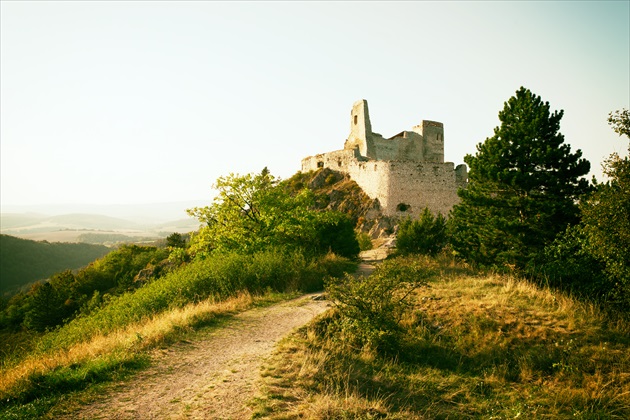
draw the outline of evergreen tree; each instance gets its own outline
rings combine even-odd
[[[505,104],[499,115],[501,125],[494,130],[494,135],[477,145],[477,152],[474,156],[469,154],[464,159],[469,166],[469,183],[467,189],[459,191],[461,202],[452,211],[453,247],[464,259],[484,265],[506,265],[522,267],[528,262],[569,225],[579,221],[579,212],[576,201],[579,196],[589,190],[589,182],[582,177],[590,171],[590,163],[581,157],[581,150],[571,153],[570,145],[564,143],[564,137],[559,131],[563,111],[550,112],[549,103],[522,86]]]

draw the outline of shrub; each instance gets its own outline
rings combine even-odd
[[[385,354],[398,354],[401,348],[404,330],[399,324],[407,307],[407,300],[415,289],[425,285],[428,279],[436,274],[436,270],[427,265],[423,260],[399,257],[382,263],[369,277],[346,275],[342,281],[328,281],[326,287],[340,315],[337,322],[349,343],[359,346],[366,346]]]
[[[373,245],[371,237],[367,233],[363,232],[357,232],[357,238],[359,245],[359,247],[360,251],[364,251],[368,250],[373,249]]]
[[[418,220],[406,219],[401,222],[398,229],[396,245],[397,251],[401,254],[412,254],[435,255],[447,245],[446,219],[440,214],[434,216],[428,208],[425,208]]]

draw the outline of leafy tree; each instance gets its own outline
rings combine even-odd
[[[181,233],[175,232],[166,237],[166,242],[167,246],[173,248],[185,248],[186,246],[187,241],[186,240],[186,236],[182,235]]]
[[[571,227],[546,248],[541,262],[540,271],[552,285],[578,292],[580,294],[607,304],[614,309],[630,310],[630,221],[630,157],[622,158],[614,152],[603,164],[604,173],[609,177],[609,181],[603,184],[598,184],[593,192],[585,199],[581,201],[582,220],[579,225]],[[630,115],[627,109],[610,114],[608,121],[616,133],[630,138]],[[630,142],[627,150],[630,155]]]
[[[25,315],[24,324],[27,328],[40,331],[59,325],[75,311],[75,302],[68,295],[70,285],[74,282],[75,278],[71,271],[68,270],[63,272],[56,274],[48,281],[36,284],[31,288],[27,302],[27,311]]]
[[[359,243],[354,228],[354,224],[349,215],[343,213],[331,211],[316,212],[315,228],[317,233],[315,248],[318,253],[322,253],[330,251],[340,256],[351,258],[356,257],[360,251]]]
[[[624,135],[630,139],[630,111],[626,109],[618,110],[609,114],[608,122],[612,127],[615,132],[621,136]]]
[[[589,183],[583,178],[590,170],[590,163],[581,157],[581,150],[571,153],[570,145],[564,143],[564,137],[559,131],[563,111],[550,112],[549,103],[522,86],[505,104],[499,115],[501,125],[494,130],[494,135],[477,145],[477,152],[474,156],[469,154],[464,159],[469,166],[469,183],[467,189],[458,191],[462,202],[455,206],[452,213],[453,247],[464,259],[484,265],[511,265],[523,267],[561,232],[569,225],[579,222],[579,212],[576,201],[581,195],[589,191]]]
[[[398,252],[402,254],[413,254],[436,255],[447,243],[446,220],[442,214],[434,216],[428,208],[425,208],[422,213],[419,219],[415,220],[410,219],[405,219],[399,224],[396,241],[396,247]]]
[[[358,246],[352,224],[346,217],[334,212],[322,212],[314,210],[314,196],[311,190],[305,189],[294,195],[279,185],[279,181],[266,168],[259,174],[235,175],[220,177],[215,184],[218,194],[210,206],[188,210],[189,214],[197,218],[205,225],[194,236],[191,241],[191,252],[202,255],[213,250],[238,250],[246,252],[254,252],[270,247],[281,247],[293,249],[301,249],[311,253],[322,253],[331,250],[339,252],[345,256],[358,253]]]
[[[588,240],[588,250],[605,265],[604,271],[608,277],[611,284],[612,299],[618,301],[630,309],[630,142],[628,148],[628,156],[622,158],[614,152],[604,163],[603,168],[605,174],[609,177],[609,181],[598,186],[596,190],[582,206],[584,227]],[[624,135],[630,139],[630,114],[627,109],[610,114],[609,123],[620,136]]]

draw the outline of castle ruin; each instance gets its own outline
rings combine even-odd
[[[344,145],[344,149],[308,157],[302,160],[302,173],[323,168],[327,168],[347,174],[359,185],[370,198],[379,200],[383,215],[403,217],[407,216],[418,217],[426,206],[435,214],[440,213],[447,216],[452,207],[459,202],[457,190],[467,185],[467,166],[462,164],[455,167],[453,162],[444,162],[444,129],[442,123],[431,121],[423,121],[409,131],[403,131],[388,139],[372,131],[366,100],[359,100],[353,105],[350,117],[350,133]]]

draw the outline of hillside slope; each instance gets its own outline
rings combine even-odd
[[[447,419],[509,418],[598,419],[630,419],[630,324],[589,304],[513,276],[479,272],[443,257],[436,259],[417,257],[406,259],[398,257],[381,263],[372,276],[336,289],[342,293],[329,289],[329,299],[335,301],[334,309],[282,343],[263,371],[263,393],[257,400],[256,415],[269,419],[327,418]],[[405,273],[398,289],[388,287],[399,273]],[[404,267],[418,268],[415,279]]]
[[[348,214],[356,224],[357,229],[370,235],[374,239],[391,235],[397,222],[394,218],[386,217],[382,214],[379,201],[371,198],[363,191],[359,185],[346,174],[326,168],[308,172],[299,172],[284,182],[291,191],[297,192],[304,188],[308,188],[316,194],[316,206],[323,210],[330,210],[342,212]]]
[[[74,270],[82,267],[108,253],[112,249],[99,245],[39,242],[17,238],[12,236],[1,234],[0,239],[0,294],[16,289],[34,281],[44,279],[55,273],[68,269]]]

